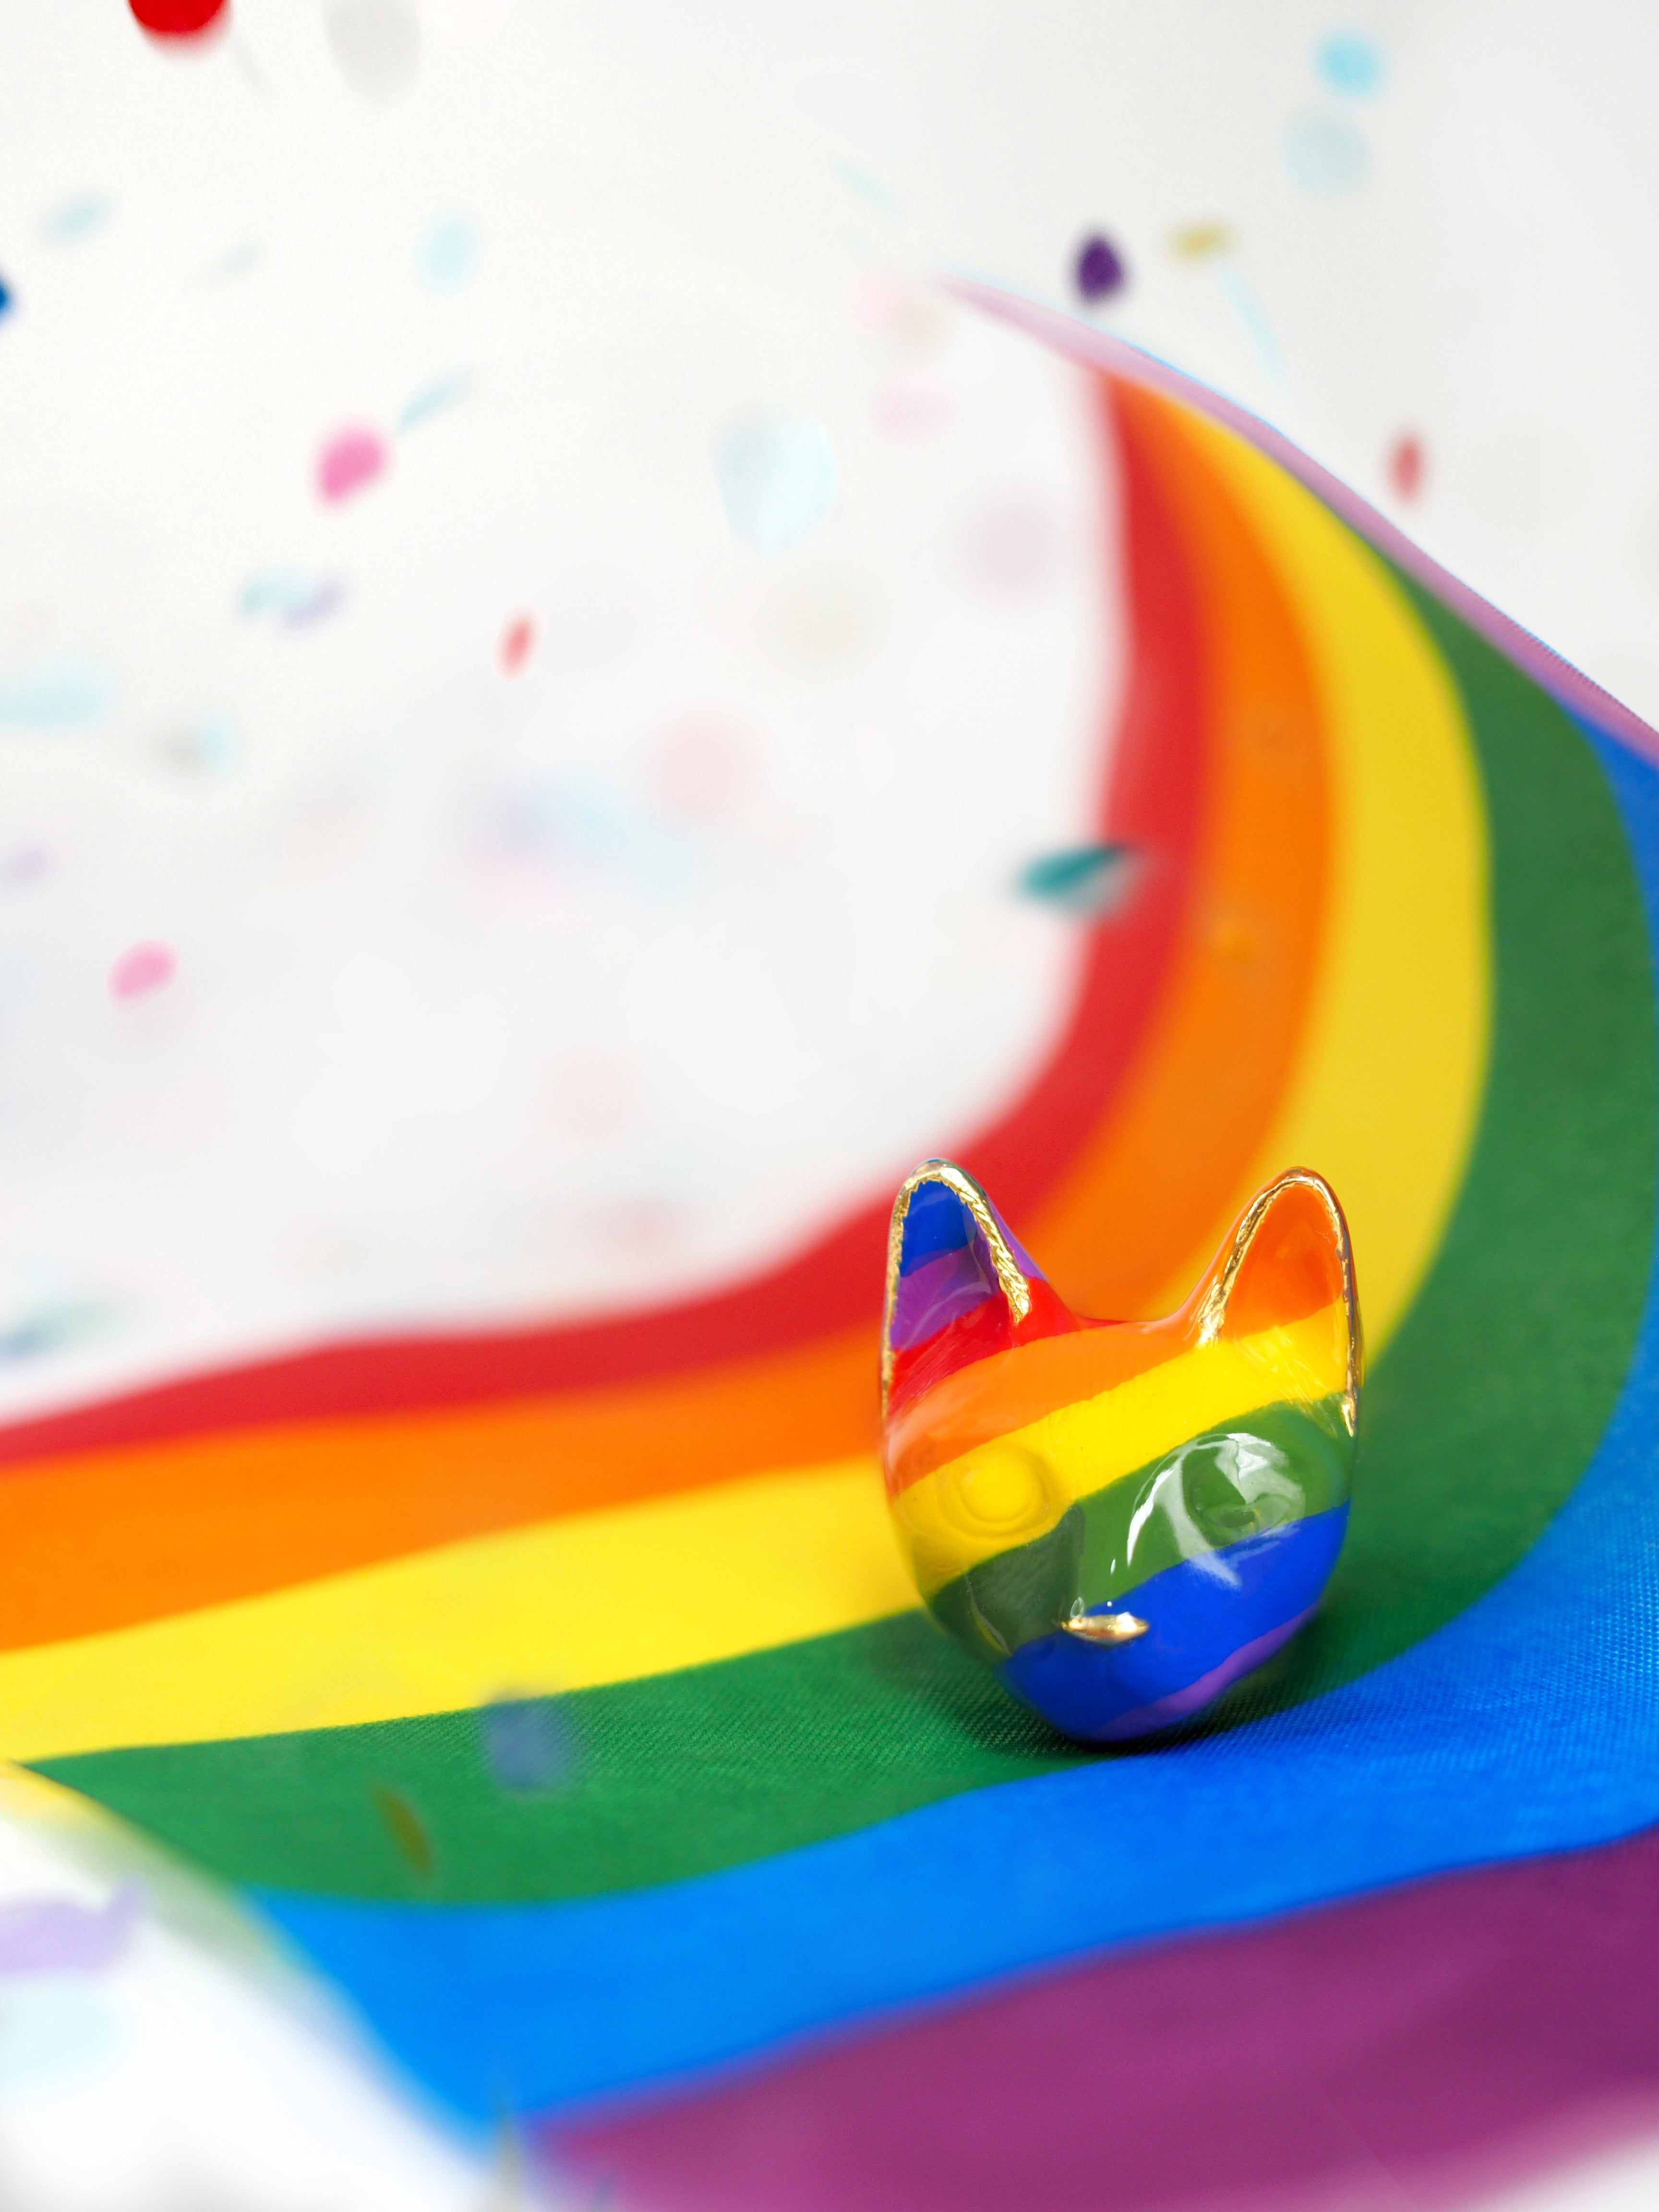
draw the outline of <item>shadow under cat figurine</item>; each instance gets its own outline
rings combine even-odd
[[[947,1161],[932,1160],[908,1176],[896,1200],[890,1239],[882,1353],[885,1472],[890,1510],[921,1594],[937,1620],[1018,1697],[1069,1736],[1119,1741],[1183,1722],[1267,1659],[1309,1618],[1334,1565],[1346,1531],[1363,1358],[1348,1228],[1333,1190],[1317,1174],[1291,1169],[1249,1205],[1184,1305],[1159,1322],[1107,1323],[1075,1316],[1061,1302],[969,1176]]]

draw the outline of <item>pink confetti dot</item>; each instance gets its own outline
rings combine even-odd
[[[944,392],[921,385],[895,380],[878,392],[874,411],[878,426],[890,435],[906,437],[921,435],[938,427],[951,413],[951,401]]]
[[[1388,465],[1389,481],[1397,495],[1403,500],[1413,499],[1421,488],[1425,471],[1425,455],[1421,442],[1415,435],[1406,434],[1398,438],[1390,451]]]
[[[389,464],[390,453],[385,441],[374,430],[352,426],[337,433],[324,445],[316,464],[316,481],[321,497],[331,501],[342,501],[379,477]]]
[[[649,767],[657,794],[672,812],[696,819],[712,820],[731,812],[740,800],[750,779],[750,763],[748,748],[738,734],[719,724],[693,722],[672,730],[658,744]]]
[[[499,650],[501,665],[504,672],[510,675],[518,673],[527,661],[534,642],[534,625],[528,615],[521,614],[511,620],[503,634]]]
[[[176,970],[176,959],[172,949],[157,940],[139,943],[121,956],[110,971],[109,986],[112,995],[122,1000],[137,997],[169,983]]]

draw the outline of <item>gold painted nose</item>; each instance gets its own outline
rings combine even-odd
[[[1060,1625],[1068,1632],[1084,1641],[1106,1647],[1130,1643],[1146,1632],[1150,1624],[1126,1611],[1067,1618]]]

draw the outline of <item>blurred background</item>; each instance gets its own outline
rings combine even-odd
[[[125,0],[3,0],[0,47],[0,1407],[9,1413],[343,1331],[624,1310],[750,1273],[994,1111],[1042,1057],[1068,1003],[1076,923],[1021,879],[1087,832],[1121,674],[1114,483],[1079,374],[951,301],[953,272],[1059,304],[1175,362],[1277,423],[1486,596],[1650,720],[1659,720],[1658,15],[1634,5],[1048,0],[1039,8],[937,0],[231,0],[196,37],[142,28],[192,11]],[[179,1909],[178,1928],[149,1921],[64,2015],[0,1977],[0,2181],[6,2204],[303,2207],[512,2202],[513,2176],[440,2142],[283,1981]],[[112,1863],[20,1799],[0,1858],[6,1884],[106,1898]],[[1658,2166],[1636,2158],[1548,2185],[1539,2204],[1650,2203]]]

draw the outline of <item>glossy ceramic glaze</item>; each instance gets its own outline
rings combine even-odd
[[[883,1348],[885,1474],[893,1520],[921,1593],[936,1620],[1015,1694],[1070,1736],[1121,1741],[1185,1721],[1280,1648],[1315,1608],[1343,1541],[1354,1456],[1362,1340],[1347,1228],[1334,1192],[1312,1171],[1291,1170],[1256,1195],[1177,1312],[1158,1322],[1089,1321],[1069,1311],[969,1176],[935,1159],[906,1178],[892,1215]]]

